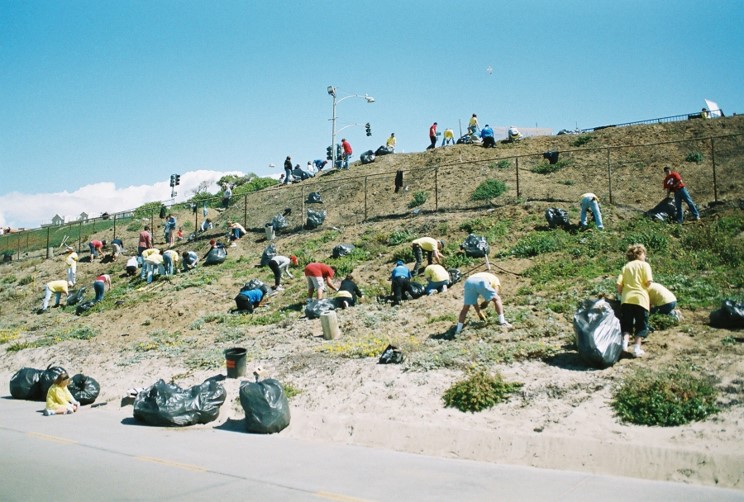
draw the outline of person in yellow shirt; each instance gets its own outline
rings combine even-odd
[[[646,261],[646,247],[642,244],[631,244],[626,251],[627,262],[623,267],[616,281],[617,293],[621,295],[621,329],[623,333],[623,350],[627,352],[631,333],[635,334],[633,353],[634,357],[642,357],[645,353],[641,346],[643,340],[648,334],[648,321],[650,306],[650,301],[648,289],[653,280],[651,267]]]
[[[148,284],[152,282],[155,272],[159,266],[163,264],[163,257],[160,253],[160,250],[156,248],[150,248],[142,251],[143,265],[141,275],[142,280],[146,279]]]
[[[421,266],[423,259],[423,252],[425,251],[427,255],[427,264],[430,265],[434,262],[439,263],[443,260],[443,256],[441,252],[444,248],[445,243],[441,240],[438,241],[430,237],[422,237],[413,241],[412,242],[412,249],[415,260],[415,264],[412,273],[413,277],[417,275]]]
[[[499,278],[489,272],[480,272],[469,277],[464,284],[464,304],[459,316],[455,331],[455,336],[462,331],[467,314],[471,306],[475,308],[476,313],[481,320],[485,320],[485,316],[481,309],[487,308],[489,301],[493,303],[499,317],[499,325],[509,328],[513,326],[505,320],[503,305],[499,294],[500,284]],[[484,302],[479,305],[478,300],[479,296],[484,297]]]
[[[442,266],[438,264],[431,264],[426,267],[424,271],[424,276],[428,281],[424,291],[428,296],[438,292],[446,292],[450,280],[450,276],[447,270]]]
[[[80,406],[80,402],[75,400],[68,388],[70,381],[69,375],[64,371],[57,376],[54,383],[48,390],[46,398],[46,406],[44,412],[45,417],[59,414],[71,414],[77,411]]]
[[[178,269],[178,265],[181,259],[181,257],[179,253],[171,249],[164,251],[163,256],[163,263],[165,275],[174,275]]]
[[[53,293],[55,294],[55,303],[54,307],[59,307],[62,293],[68,296],[69,292],[67,280],[57,280],[55,281],[51,281],[45,285],[45,294],[41,308],[37,313],[43,313],[48,311],[49,302]]]
[[[387,139],[386,146],[391,153],[394,152],[397,142],[397,140],[395,136],[395,133],[391,133],[390,137]]]
[[[671,316],[679,319],[679,313],[676,309],[677,302],[677,298],[670,290],[658,283],[652,282],[648,289],[650,304],[650,314],[655,314],[657,313]]]
[[[454,131],[450,128],[446,128],[443,134],[443,137],[441,145],[442,147],[449,143],[453,145],[455,145]]]
[[[477,116],[474,112],[469,120],[468,131],[470,135],[475,135],[479,127]]]
[[[67,246],[66,249],[67,255],[65,259],[65,262],[67,266],[67,281],[69,287],[74,287],[76,280],[76,270],[78,259],[78,255],[71,246]]]

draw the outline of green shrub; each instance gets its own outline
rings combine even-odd
[[[506,192],[507,188],[503,181],[494,179],[489,179],[480,184],[471,195],[471,200],[475,201],[490,200],[497,197]]]
[[[616,413],[623,421],[640,425],[661,426],[676,426],[699,420],[719,411],[716,405],[717,391],[712,377],[694,375],[688,369],[670,368],[654,372],[644,369],[639,369],[627,379],[614,394],[612,405]]]
[[[391,233],[387,240],[388,245],[395,246],[403,243],[412,241],[416,235],[408,230],[396,230]]]
[[[652,314],[649,318],[649,326],[652,330],[657,331],[663,331],[678,325],[679,321],[674,317],[669,315],[661,314]]]
[[[522,258],[526,258],[557,251],[564,247],[560,232],[541,232],[535,233],[533,232],[520,239],[511,251],[512,255]]]
[[[511,166],[511,162],[510,161],[506,159],[502,159],[497,162],[490,163],[488,167],[492,169],[501,169],[501,170],[509,168]]]
[[[553,164],[547,163],[542,163],[538,164],[531,169],[532,172],[536,174],[551,174],[563,169],[569,166],[570,162],[566,160],[560,160]]]
[[[703,161],[704,157],[702,153],[698,151],[694,151],[687,154],[685,160],[687,162],[700,163]]]
[[[572,143],[573,147],[580,147],[592,141],[593,139],[592,135],[584,134],[583,135],[579,135]]]
[[[510,394],[522,387],[522,383],[514,383],[504,382],[500,374],[493,375],[480,370],[470,375],[467,379],[454,384],[444,392],[443,399],[446,407],[453,407],[463,412],[476,412],[484,410],[506,400]]]
[[[410,209],[420,206],[424,204],[428,198],[428,192],[424,191],[418,191],[413,194],[413,198],[411,202],[409,202],[408,207]]]

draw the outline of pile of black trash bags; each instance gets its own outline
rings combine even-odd
[[[225,403],[226,393],[224,386],[215,378],[210,378],[200,384],[185,388],[159,380],[151,386],[138,392],[134,402],[134,418],[149,425],[160,426],[184,426],[210,423],[218,418],[220,407]],[[258,382],[243,381],[240,385],[239,398],[245,413],[247,432],[266,434],[280,432],[290,424],[290,413],[287,395],[279,382],[274,379],[266,379]]]
[[[20,369],[11,377],[9,385],[11,396],[16,399],[35,401],[45,401],[49,389],[59,375],[67,372],[63,367],[50,365],[44,370],[27,367]],[[73,397],[83,405],[94,403],[100,392],[100,385],[94,378],[81,374],[72,375],[68,388]]]

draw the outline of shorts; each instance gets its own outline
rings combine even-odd
[[[319,291],[324,291],[325,287],[323,277],[306,276],[307,281],[309,289],[313,289]]]
[[[488,281],[482,278],[474,277],[476,278],[471,277],[464,282],[464,305],[476,305],[478,302],[478,297],[482,295],[485,301],[489,301],[496,297],[498,293],[493,289]]]

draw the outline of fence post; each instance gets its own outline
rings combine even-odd
[[[20,242],[22,235],[18,233],[16,241],[17,243],[17,261],[20,261],[21,244]]]
[[[611,178],[612,176],[610,160],[610,152],[611,150],[608,146],[607,151],[607,158],[608,180],[608,193],[609,191],[608,199],[610,204],[613,204],[612,186],[612,182]]]
[[[368,212],[367,199],[368,196],[367,191],[368,184],[367,183],[368,176],[364,176],[364,217],[363,221],[366,221],[368,216]]]
[[[115,213],[113,217],[113,238],[116,238],[116,226],[117,214]]]
[[[301,184],[301,213],[300,217],[302,222],[306,221],[305,220],[305,186]]]
[[[46,244],[46,259],[49,259],[50,257],[49,251],[50,239],[50,227],[47,227]]]
[[[439,211],[439,207],[438,186],[438,176],[439,166],[435,167],[435,211]]]
[[[711,148],[712,170],[713,175],[714,195],[714,201],[718,203],[717,188],[716,168],[715,153],[715,139],[711,137]]]
[[[82,221],[79,221],[78,226],[78,252],[80,252],[82,248]]]
[[[519,165],[519,156],[515,157],[515,166],[516,182],[517,198],[519,199],[521,195],[520,190],[519,166]]]
[[[246,192],[244,195],[244,219],[243,224],[246,229],[248,228],[247,217],[247,198],[248,194]]]

